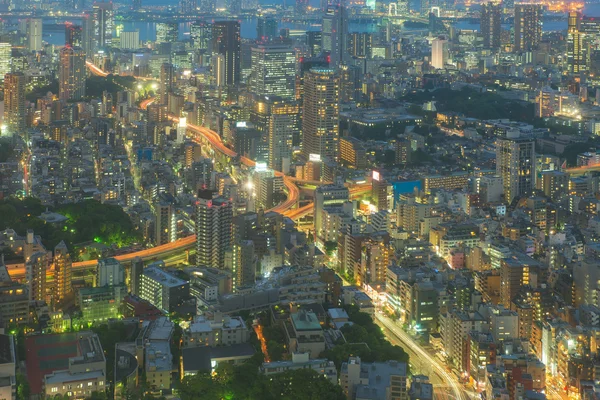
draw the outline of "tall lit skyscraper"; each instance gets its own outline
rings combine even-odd
[[[211,14],[215,13],[216,9],[216,0],[199,0],[199,5],[198,3],[199,8],[199,12],[205,14]]]
[[[91,14],[84,14],[82,21],[82,42],[81,46],[83,49],[86,55],[92,55],[97,47],[97,38],[95,32],[95,24],[94,17],[93,13]]]
[[[448,59],[448,41],[443,38],[435,38],[432,42],[431,64],[434,68],[439,69],[443,69]]]
[[[292,99],[295,94],[296,64],[295,51],[291,47],[284,45],[269,45],[259,45],[253,46],[251,50],[252,66],[252,79],[250,87],[250,91],[260,96],[269,95],[279,96],[288,99]]]
[[[178,39],[178,23],[162,23],[156,23],[156,44],[165,43],[175,43]]]
[[[348,34],[347,39],[347,46],[346,50],[350,56],[354,57],[363,58],[370,58],[372,51],[373,37],[372,33],[366,32],[353,32]]]
[[[339,109],[340,81],[338,75],[334,69],[314,68],[304,75],[303,123],[303,133],[302,150],[306,159],[310,159],[311,155],[317,155],[335,160],[338,154],[339,126]]]
[[[38,18],[31,18],[27,20],[27,27],[28,49],[30,51],[42,51],[42,29],[43,23],[42,19]]]
[[[112,37],[114,21],[114,14],[112,2],[96,2],[93,6],[94,30],[95,39],[97,47],[110,47],[112,44]]]
[[[262,42],[262,43],[271,41],[278,36],[277,28],[278,28],[277,20],[272,17],[259,17],[257,24],[257,41]]]
[[[83,43],[83,31],[81,25],[75,25],[71,23],[65,23],[65,43],[70,46],[75,47],[82,47]]]
[[[530,195],[535,188],[535,143],[534,139],[520,136],[519,131],[509,131],[506,136],[498,139],[496,143],[496,167],[497,175],[501,177],[503,182],[505,201],[510,203],[515,197],[525,195]]]
[[[58,303],[62,301],[72,292],[72,261],[67,247],[63,240],[54,248],[54,265],[56,286],[55,299]]]
[[[197,14],[197,1],[195,0],[180,0],[179,3],[179,10],[180,14],[187,15],[193,15]]]
[[[237,85],[240,81],[240,60],[241,48],[240,25],[239,21],[218,21],[213,24],[212,37],[212,45],[213,57],[220,62],[219,70],[223,71],[218,75],[223,77],[223,85]]]
[[[274,96],[255,97],[252,113],[251,111],[251,122],[255,125],[258,130],[268,137],[269,149],[269,168],[279,171],[288,172],[292,156],[292,145],[294,137],[299,135],[299,116],[300,110],[299,103],[293,100],[288,100]]]
[[[581,13],[574,11],[568,13],[567,49],[567,57],[569,72],[576,74],[587,69],[587,67],[584,49],[583,40],[584,34],[580,32],[580,27]]]
[[[25,103],[25,88],[26,78],[24,74],[20,72],[10,73],[5,75],[4,84],[4,122],[8,129],[12,133],[23,133],[26,126]]]
[[[82,99],[85,95],[85,85],[86,73],[85,54],[80,47],[74,47],[66,46],[60,50],[59,71],[59,98],[64,101],[75,100]]]
[[[200,190],[198,193],[198,199],[196,203],[196,264],[200,266],[207,266],[219,268],[224,268],[226,251],[231,249],[232,243],[232,228],[233,208],[231,202],[227,199],[220,197],[213,198],[213,192],[209,190]]]
[[[212,26],[210,23],[203,21],[195,21],[190,27],[190,37],[192,41],[193,48],[196,50],[211,50]]]
[[[501,44],[501,23],[502,7],[501,3],[496,3],[489,1],[489,2],[481,4],[481,9],[480,30],[483,37],[483,44],[485,48],[497,50]]]
[[[524,4],[515,4],[514,31],[514,51],[528,51],[536,49],[541,41],[542,33],[542,28],[543,6],[539,4],[526,3]]]
[[[323,17],[322,34],[322,50],[330,52],[332,67],[336,67],[343,63],[347,53],[345,47],[346,49],[348,18],[346,8],[340,5],[341,6],[331,6]]]
[[[173,65],[168,63],[163,63],[161,66],[160,76],[159,99],[159,104],[168,104],[168,99],[169,93],[172,92],[175,77],[175,73]]]
[[[5,75],[11,71],[12,47],[10,43],[0,43],[0,79],[4,79]]]

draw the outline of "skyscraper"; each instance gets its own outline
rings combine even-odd
[[[82,19],[82,42],[81,46],[86,54],[92,55],[97,47],[97,40],[95,26],[94,15],[85,14]]]
[[[210,23],[203,21],[195,21],[190,27],[190,37],[192,41],[193,47],[196,50],[211,50],[212,26]]]
[[[179,10],[180,14],[187,15],[193,15],[197,14],[197,1],[195,0],[180,0],[179,3]]]
[[[269,160],[268,164],[269,168],[279,171],[288,172],[290,165],[292,154],[292,145],[294,137],[299,135],[299,114],[300,110],[299,103],[293,100],[289,100],[274,96],[264,96],[254,98],[254,105],[251,114],[251,122],[255,125],[258,130],[268,137],[269,149]]]
[[[310,159],[311,154],[329,158],[334,161],[338,154],[339,124],[339,103],[340,81],[338,75],[334,69],[314,68],[304,75],[303,126],[303,153],[306,159]]]
[[[295,11],[297,15],[303,15],[307,14],[308,9],[309,5],[309,1],[307,0],[295,0]]]
[[[0,79],[4,79],[5,75],[11,71],[12,47],[10,43],[0,43]]]
[[[213,14],[216,10],[216,0],[199,0],[199,12],[205,14]]]
[[[25,90],[26,76],[21,72],[17,72],[15,73],[10,73],[5,75],[4,82],[4,122],[10,133],[23,133],[26,126],[25,101]]]
[[[172,92],[175,76],[175,72],[172,64],[167,63],[163,63],[161,66],[160,76],[159,99],[159,104],[167,105],[168,101],[168,95]]]
[[[432,41],[431,66],[438,69],[443,69],[448,59],[448,41],[443,38],[437,38]]]
[[[502,7],[501,3],[495,3],[490,1],[486,3],[482,3],[481,8],[480,30],[483,37],[483,47],[495,50],[499,48],[501,43],[501,23]]]
[[[83,31],[81,25],[75,25],[71,23],[65,23],[65,43],[72,47],[82,47],[83,43]]]
[[[42,252],[34,252],[29,258],[26,263],[26,273],[27,281],[29,284],[29,296],[30,301],[44,301],[46,296],[46,274],[50,264],[49,253],[44,251]]]
[[[114,21],[114,14],[112,2],[96,2],[93,6],[94,28],[94,33],[96,45],[101,48],[106,47],[110,47],[112,44],[112,36]]]
[[[55,299],[58,302],[63,301],[68,295],[72,293],[72,261],[67,247],[63,240],[54,248],[54,265],[56,286]]]
[[[259,17],[257,24],[257,41],[262,42],[262,43],[271,41],[278,36],[277,30],[278,26],[277,21],[272,17]]]
[[[141,278],[144,268],[144,261],[139,257],[137,257],[132,260],[131,265],[130,289],[130,292],[137,296],[141,295],[140,294],[140,288]]]
[[[580,32],[580,27],[581,13],[572,10],[568,15],[567,47],[567,57],[569,72],[576,74],[587,69],[583,43],[583,38],[584,34]]]
[[[496,143],[496,168],[497,174],[502,178],[504,190],[505,201],[510,203],[515,197],[525,195],[530,195],[535,187],[535,143],[532,138],[522,137],[518,131],[509,131],[506,136],[498,139]]]
[[[323,18],[322,31],[322,50],[330,52],[331,62],[332,67],[336,67],[343,63],[343,62],[346,57],[347,26],[348,22],[347,12],[345,7],[341,5],[339,6],[331,6],[327,11]]]
[[[296,64],[294,48],[284,45],[267,44],[253,46],[251,50],[252,66],[252,79],[250,87],[250,91],[260,96],[269,95],[279,96],[286,99],[292,99],[295,95]]]
[[[161,23],[156,24],[156,44],[167,43],[175,43],[178,39],[178,23]]]
[[[196,264],[199,266],[207,266],[219,268],[224,268],[226,251],[231,249],[232,241],[232,228],[233,208],[231,202],[227,199],[220,197],[213,198],[213,192],[209,190],[200,190],[198,193],[198,199],[196,202]]]
[[[370,58],[371,54],[373,39],[372,33],[366,32],[353,32],[348,34],[347,39],[347,46],[346,50],[350,56],[354,57],[363,58]]]
[[[541,41],[542,31],[542,23],[543,9],[542,5],[527,3],[525,4],[515,4],[514,31],[514,51],[528,51],[536,49]]]
[[[85,85],[86,73],[85,54],[80,47],[66,46],[60,50],[59,71],[59,98],[64,101],[75,100],[82,99],[85,95]]]
[[[253,240],[241,240],[234,243],[232,250],[232,289],[235,293],[239,287],[246,286],[250,286],[254,285],[256,276],[257,258],[255,251],[255,246]]]
[[[306,43],[310,51],[309,57],[316,57],[321,54],[322,48],[322,31],[307,31],[306,34]]]
[[[241,50],[240,23],[237,21],[218,21],[213,24],[212,37],[212,45],[213,57],[221,64],[217,66],[220,72],[218,76],[223,78],[223,85],[237,85],[240,81],[240,54]]]
[[[175,241],[177,237],[177,228],[174,207],[170,202],[160,200],[154,205],[155,217],[155,245],[161,245]]]
[[[30,18],[27,22],[27,29],[28,47],[29,51],[42,51],[42,25],[43,21],[39,18]]]

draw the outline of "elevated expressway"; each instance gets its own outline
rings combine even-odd
[[[299,219],[311,213],[314,207],[312,202],[300,208],[296,208],[300,192],[296,183],[315,184],[324,184],[320,182],[299,180],[276,171],[276,176],[282,176],[287,194],[286,200],[269,210],[276,212],[295,220]],[[115,256],[117,260],[123,263],[127,263],[138,257],[144,260],[160,259],[178,252],[186,251],[194,247],[196,239],[194,234],[170,243],[143,250]],[[237,157],[237,153],[226,146],[216,132],[207,128],[187,123],[187,132],[191,139],[202,144],[208,144],[217,152],[230,159]],[[371,191],[371,184],[363,184],[350,188],[350,198],[357,198]],[[83,270],[96,267],[97,259],[73,263],[73,271]],[[24,266],[17,266],[8,270],[12,279],[20,279],[25,278],[26,272]],[[87,66],[93,74],[101,76],[109,75],[88,61]],[[248,167],[254,167],[256,163],[247,157],[240,156],[241,163]],[[140,104],[146,108],[154,99],[148,99]]]

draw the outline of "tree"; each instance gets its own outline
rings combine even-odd
[[[16,377],[17,391],[17,399],[20,400],[28,400],[30,397],[31,392],[28,380],[25,377],[22,373],[18,373]]]

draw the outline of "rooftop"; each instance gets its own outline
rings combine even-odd
[[[67,370],[60,370],[45,376],[45,380],[46,384],[54,384],[70,382],[87,381],[94,379],[99,379],[104,377],[104,372],[101,370],[90,371],[82,373],[72,374]]]
[[[171,287],[183,286],[188,283],[188,282],[181,279],[164,271],[156,266],[150,266],[143,270],[143,275],[148,277],[164,286]]]
[[[291,315],[291,319],[296,331],[307,331],[320,330],[322,329],[319,321],[315,313],[306,311],[301,309],[300,311]]]
[[[211,360],[228,359],[242,357],[250,357],[255,354],[254,348],[249,343],[243,343],[229,346],[209,347],[208,346],[202,347],[182,348],[183,367],[184,371],[211,371]]]
[[[146,370],[157,371],[171,371],[173,362],[172,357],[170,349],[170,343],[166,341],[160,341],[158,342],[151,342],[146,345],[145,353],[146,355]]]

